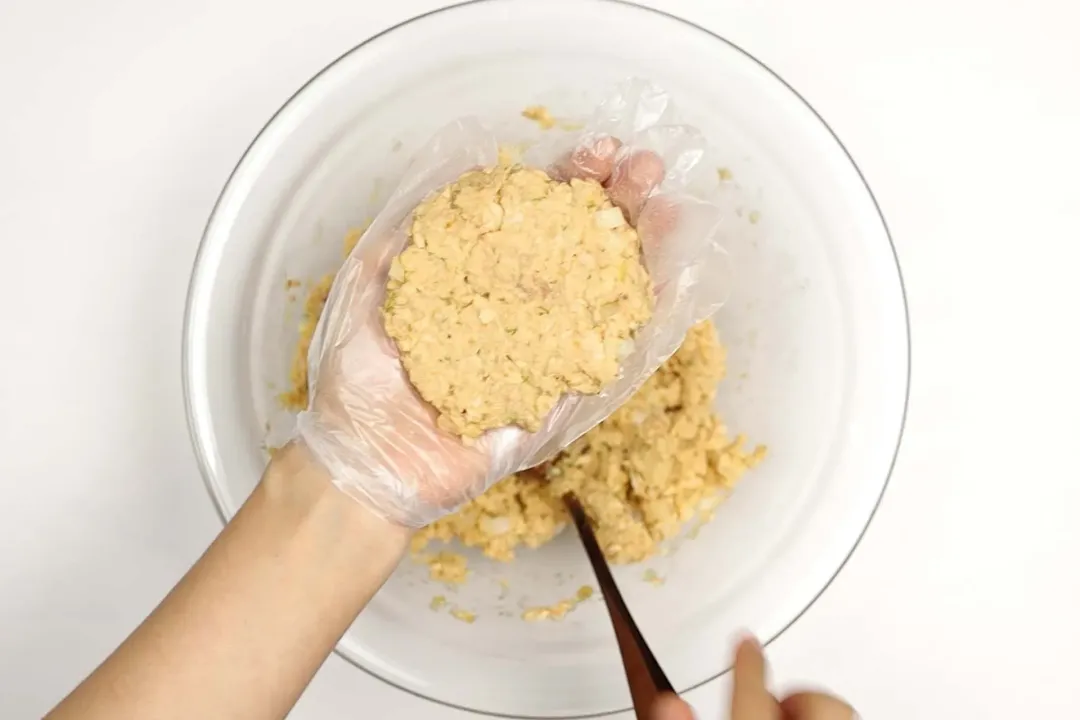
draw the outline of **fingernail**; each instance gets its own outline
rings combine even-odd
[[[744,631],[740,637],[740,644],[745,644],[761,652],[763,651],[763,646],[759,639],[752,633],[748,631]]]

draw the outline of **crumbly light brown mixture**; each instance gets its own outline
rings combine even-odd
[[[527,608],[521,615],[523,620],[531,622],[546,620],[558,621],[563,619],[566,615],[580,604],[593,596],[594,592],[590,586],[581,586],[573,597],[561,600],[549,606],[540,606]]]
[[[491,428],[515,424],[535,432],[561,396],[569,392],[592,394],[616,378],[634,332],[652,316],[652,285],[642,263],[639,237],[597,182],[589,180],[555,181],[538,169],[501,165],[469,172],[421,203],[413,213],[408,246],[391,264],[383,315],[387,334],[395,340],[409,378],[421,396],[439,411],[438,423],[444,430],[472,438]]]
[[[614,563],[640,562],[656,553],[661,543],[677,534],[689,519],[710,513],[728,489],[749,469],[764,459],[765,447],[748,450],[741,435],[732,440],[711,407],[724,369],[724,356],[711,321],[692,328],[680,349],[612,416],[567,448],[544,468],[510,476],[450,516],[439,520],[414,535],[413,552],[420,552],[429,542],[458,540],[467,546],[480,548],[488,557],[509,562],[518,546],[539,547],[553,538],[569,520],[560,496],[570,489],[577,494],[594,524],[598,540],[607,558]]]

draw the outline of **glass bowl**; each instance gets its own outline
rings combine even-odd
[[[720,385],[717,408],[732,429],[770,447],[767,460],[747,476],[709,523],[653,561],[615,571],[636,618],[675,687],[684,691],[725,673],[726,645],[743,627],[771,640],[799,617],[835,576],[859,540],[880,500],[898,447],[906,405],[909,365],[907,314],[897,260],[877,204],[854,162],[828,126],[794,90],[746,52],[697,26],[657,11],[609,0],[481,0],[424,15],[381,33],[342,56],[300,89],[260,132],[228,180],[207,225],[191,279],[184,333],[184,384],[191,434],[207,485],[223,518],[232,517],[256,483],[266,462],[267,433],[287,432],[289,417],[278,403],[297,338],[298,292],[287,279],[315,280],[341,263],[342,238],[376,212],[413,150],[449,119],[472,114],[511,133],[522,108],[540,102],[560,116],[578,115],[627,75],[646,77],[673,94],[684,119],[704,131],[741,200],[732,210],[748,220],[728,245],[734,270],[730,300],[714,320],[728,352],[728,379]],[[555,602],[594,582],[575,537],[565,532],[550,544],[503,565],[468,552],[474,577],[455,592],[427,580],[427,568],[407,561],[344,636],[337,650],[346,660],[400,689],[458,708],[514,717],[584,717],[625,710],[631,705],[612,631],[599,598],[583,603],[560,622],[524,622],[520,608]],[[471,625],[429,607],[436,594],[477,614]],[[647,570],[664,579],[662,585],[642,580]]]

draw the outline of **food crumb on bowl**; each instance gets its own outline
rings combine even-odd
[[[549,130],[555,127],[558,122],[545,105],[532,105],[525,108],[521,113],[522,116],[537,123],[542,130]]]
[[[443,550],[433,555],[426,555],[415,558],[428,566],[430,579],[452,585],[461,585],[467,581],[469,572],[467,564],[467,559],[463,554]]]
[[[473,624],[477,618],[477,614],[471,611],[455,606],[450,606],[449,615],[459,621],[469,624]],[[438,612],[444,608],[449,606],[449,600],[443,595],[437,595],[431,598],[429,605],[429,609],[434,612]]]
[[[594,592],[591,586],[581,586],[573,597],[561,600],[551,605],[530,607],[522,613],[521,618],[528,622],[535,622],[545,620],[559,621],[579,605],[593,596]]]
[[[729,168],[723,167],[722,168],[718,168],[717,172],[719,180],[723,183],[730,182],[734,176],[732,172]]]
[[[655,586],[661,586],[665,581],[665,579],[657,574],[651,567],[645,570],[642,580]]]
[[[470,624],[474,623],[477,618],[476,614],[470,611],[454,607],[450,612],[451,616],[460,621]]]

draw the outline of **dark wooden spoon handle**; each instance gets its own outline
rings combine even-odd
[[[625,669],[637,720],[647,720],[659,693],[675,691],[637,627],[620,593],[578,498],[572,493],[567,493],[562,497],[573,519],[595,574],[610,615]]]

